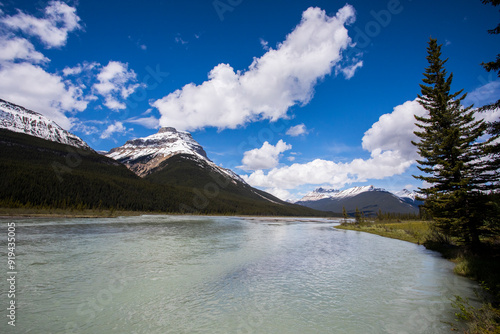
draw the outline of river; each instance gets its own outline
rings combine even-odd
[[[336,221],[327,219],[173,216],[155,216],[82,219],[71,218],[17,219],[1,220],[2,292],[1,333],[286,333],[448,333],[451,327],[445,323],[454,320],[450,299],[457,295],[471,297],[476,284],[452,273],[453,264],[421,246],[369,234],[335,229]],[[15,328],[8,324],[7,241],[7,225],[14,221],[16,235]]]

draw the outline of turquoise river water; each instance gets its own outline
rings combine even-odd
[[[457,295],[471,297],[476,284],[452,273],[453,264],[421,246],[368,234],[334,229],[338,221],[325,219],[174,216],[142,216],[105,219],[1,219],[1,265],[2,271],[0,333],[288,333],[450,333],[450,326],[445,323],[454,320],[450,299]],[[15,222],[15,298],[8,298],[10,286],[7,264],[7,225]],[[15,327],[9,325],[8,306],[15,300]]]

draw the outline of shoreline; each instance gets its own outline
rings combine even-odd
[[[315,218],[331,220],[340,220],[340,217],[325,216],[324,217],[314,216],[281,216],[263,215],[229,214],[226,215],[216,214],[179,213],[157,212],[138,211],[104,210],[101,211],[95,210],[72,211],[63,209],[35,209],[13,208],[0,208],[0,219],[10,219],[63,218],[116,218],[122,216],[132,216],[155,215],[184,216],[196,216],[219,217],[248,217],[278,219],[301,218],[306,218],[310,219]]]

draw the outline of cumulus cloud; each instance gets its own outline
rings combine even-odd
[[[101,135],[100,138],[102,139],[106,139],[110,137],[115,133],[120,133],[124,134],[128,131],[122,122],[116,121],[114,123],[109,125],[106,129]]]
[[[286,134],[290,136],[298,136],[300,135],[307,134],[307,130],[305,124],[304,125],[303,123],[298,125],[290,127],[287,131]]]
[[[366,131],[362,140],[362,147],[366,150],[371,152],[386,151],[390,151],[397,152],[404,160],[414,160],[418,158],[417,150],[411,141],[418,141],[418,137],[412,133],[418,130],[415,124],[415,120],[414,115],[421,116],[426,115],[427,111],[415,100],[408,101],[401,105],[395,107],[392,113],[382,115],[376,123],[374,123],[370,129]]]
[[[128,64],[116,61],[110,61],[106,66],[102,68],[100,72],[97,76],[98,83],[94,84],[93,87],[97,93],[104,97],[105,99],[104,105],[110,109],[115,110],[120,110],[126,108],[125,100],[141,85],[137,83],[137,77],[134,71],[128,69]]]
[[[355,159],[350,162],[340,162],[318,159],[302,164],[297,163],[287,166],[272,169],[266,173],[262,170],[256,170],[252,174],[241,176],[244,180],[253,186],[273,190],[275,194],[279,193],[277,189],[285,190],[296,188],[303,185],[317,185],[328,184],[333,187],[340,188],[353,182],[364,182],[370,179],[380,179],[404,173],[416,160],[416,150],[410,142],[417,139],[413,133],[416,129],[414,115],[424,116],[426,111],[415,99],[395,107],[392,113],[382,115],[364,135],[362,143],[364,149],[370,151],[371,155],[369,159]]]
[[[45,14],[43,18],[38,18],[20,11],[16,14],[12,16],[7,16],[1,19],[0,22],[13,30],[19,30],[28,35],[38,37],[44,44],[48,48],[64,46],[66,44],[68,33],[81,28],[80,23],[80,19],[76,13],[76,8],[72,7],[61,1],[51,1],[45,9]]]
[[[0,39],[0,91],[4,99],[41,113],[53,120],[62,127],[69,130],[72,126],[74,119],[67,117],[66,113],[83,111],[91,98],[85,95],[80,85],[76,85],[57,74],[48,72],[40,66],[50,61],[43,54],[36,50],[34,45],[24,37],[38,37],[47,48],[56,47],[65,45],[69,32],[80,28],[79,23],[80,19],[76,14],[76,9],[60,1],[51,1],[45,9],[44,17],[39,18],[26,14],[21,11],[12,16],[4,16],[0,18],[0,28],[2,35]],[[15,34],[23,33],[22,37]]]
[[[13,36],[8,37],[4,36],[0,38],[0,62],[11,61],[25,60],[34,63],[45,63],[49,61],[43,54],[35,50],[35,48],[32,43],[25,39]]]
[[[50,118],[63,128],[67,129],[71,129],[71,121],[64,113],[68,111],[83,111],[89,102],[84,97],[81,89],[63,80],[63,78],[55,74],[50,74],[40,67],[29,63],[15,63],[13,64],[4,64],[0,69],[0,91],[4,99],[41,113]]]
[[[228,64],[219,64],[209,72],[208,80],[199,85],[189,84],[151,104],[161,112],[160,125],[171,126],[185,130],[194,130],[210,126],[221,129],[234,128],[256,120],[267,119],[274,121],[281,118],[286,118],[288,109],[295,104],[307,104],[312,97],[316,83],[331,72],[333,67],[342,59],[342,51],[353,45],[344,25],[352,23],[355,17],[354,9],[350,5],[346,5],[337,12],[336,16],[330,17],[321,9],[311,7],[305,11],[299,24],[276,49],[270,48],[261,58],[256,58],[245,72],[236,71]]]
[[[277,144],[274,146],[265,141],[261,148],[258,148],[245,152],[242,160],[243,166],[239,167],[245,170],[256,170],[267,169],[275,167],[279,164],[279,160],[281,153],[292,148],[293,147],[280,139]]]

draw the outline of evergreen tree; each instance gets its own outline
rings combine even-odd
[[[344,205],[342,209],[343,219],[344,217],[344,222],[347,222],[348,215],[346,209]]]
[[[482,121],[478,121],[474,119],[475,111],[471,106],[465,108],[460,104],[466,96],[461,90],[455,93],[450,93],[453,74],[448,76],[444,66],[447,60],[441,60],[441,48],[436,39],[431,38],[429,42],[427,59],[429,64],[425,71],[418,102],[428,111],[428,115],[423,117],[415,116],[419,130],[414,133],[420,138],[420,142],[412,142],[417,147],[421,160],[417,160],[419,169],[426,174],[414,177],[430,184],[429,188],[420,188],[419,192],[425,201],[424,207],[433,217],[438,228],[447,234],[458,237],[466,244],[478,244],[484,218],[478,208],[481,204],[482,195],[481,190],[488,181],[481,169],[481,163],[480,159],[484,153],[477,140],[484,133],[486,126]]]
[[[357,206],[355,209],[355,220],[356,224],[360,224],[362,220],[362,216],[360,211]]]

